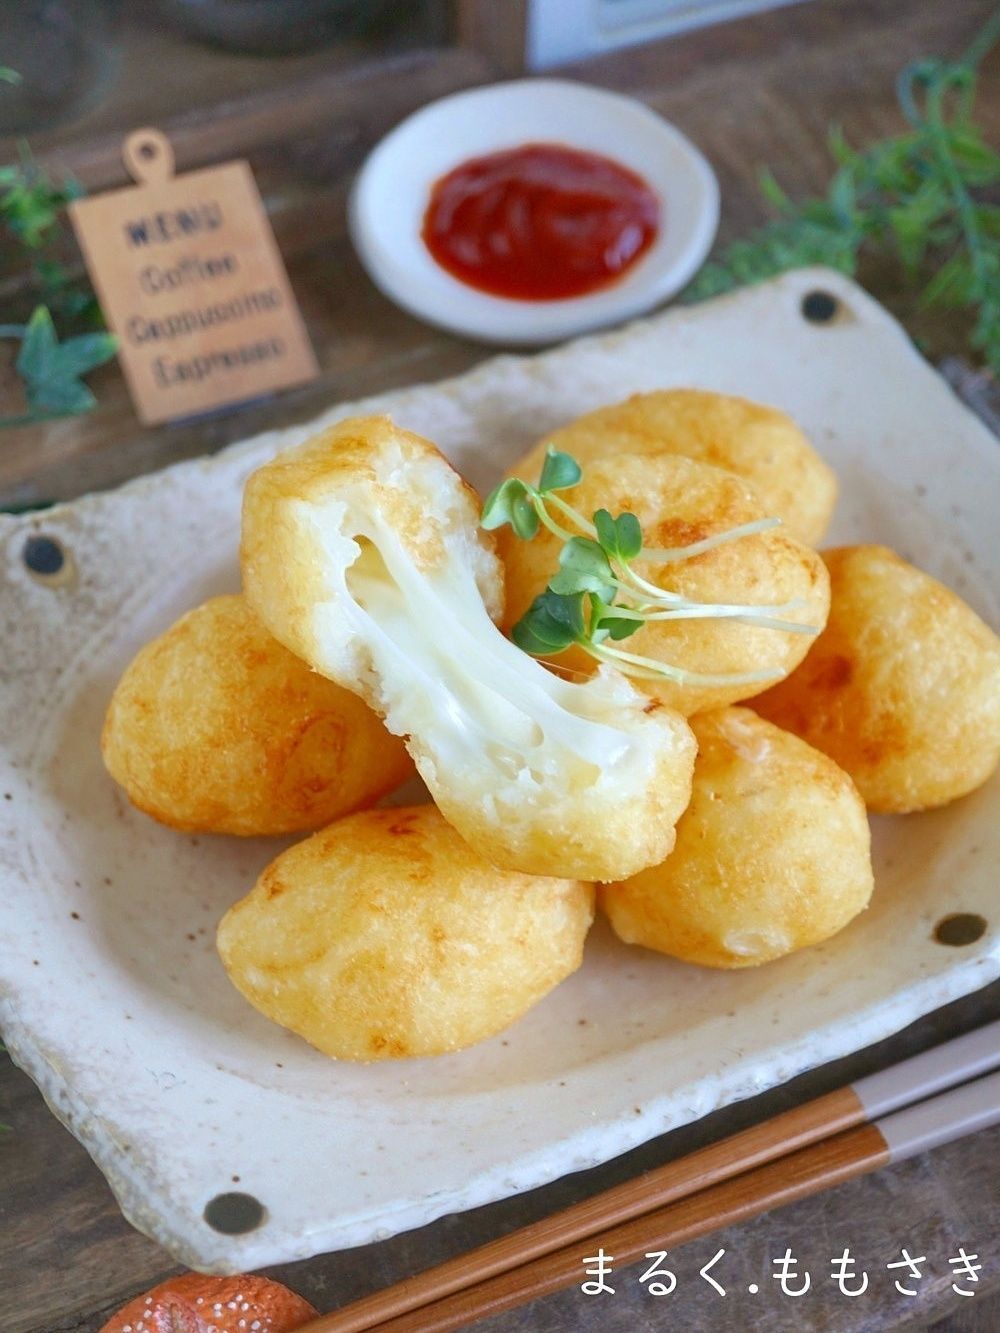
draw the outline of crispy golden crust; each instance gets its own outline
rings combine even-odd
[[[432,805],[370,812],[346,818],[283,853],[264,872],[252,892],[225,915],[218,932],[218,950],[233,982],[258,1010],[335,1058],[362,1061],[440,1054],[479,1042],[508,1026],[580,965],[584,940],[593,918],[593,888],[577,881],[530,876],[498,870],[470,848]]]
[[[599,785],[581,781],[578,786],[526,794],[516,802],[485,800],[453,780],[434,783],[432,789],[437,805],[465,839],[498,866],[542,876],[558,876],[570,869],[580,879],[602,882],[662,859],[674,845],[674,827],[689,801],[697,745],[686,720],[673,710],[651,699],[641,711],[659,730],[647,777],[640,787],[622,789],[613,782]],[[625,721],[632,726],[636,705],[631,699],[621,705]]]
[[[723,968],[751,967],[830,937],[867,906],[873,887],[869,832],[864,806],[849,777],[826,756],[743,708],[727,708],[691,719],[699,744],[691,803],[678,824],[676,847],[663,863],[599,891],[601,905],[621,938],[694,963]]]
[[[103,731],[102,750],[106,767],[137,807],[164,823],[183,830],[258,835],[316,829],[341,815],[372,803],[413,774],[403,745],[356,696],[311,671],[266,631],[240,596],[222,596],[194,609],[141,651],[126,670],[111,700]]]
[[[1000,640],[955,593],[883,546],[834,548],[822,554],[831,576],[832,602],[828,626],[796,673],[753,701],[756,710],[828,754],[851,775],[872,811],[900,813],[942,805],[982,785],[994,770],[1000,755]]]
[[[686,545],[765,516],[761,504],[744,481],[717,468],[677,455],[593,458],[585,465],[583,479],[566,497],[578,511],[589,517],[598,507],[635,513],[642,527],[645,547],[662,549]],[[676,564],[657,565],[639,560],[633,565],[642,578],[702,602],[768,605],[801,599],[801,606],[780,618],[822,627],[828,611],[828,579],[820,557],[778,528],[742,538]],[[692,671],[704,673],[744,673],[768,668],[791,672],[810,648],[813,636],[722,620],[690,620],[650,623],[620,645],[628,651]],[[508,527],[497,534],[506,570],[506,622],[514,624],[557,570],[559,540],[543,528],[531,542],[520,541]],[[701,686],[642,680],[636,683],[651,696],[686,715],[750,697],[767,686],[760,684]],[[577,649],[559,656],[558,663],[586,673],[595,663]]]
[[[789,532],[807,545],[817,545],[827,529],[837,497],[837,478],[792,419],[781,411],[737,397],[696,389],[672,389],[634,395],[621,403],[593,411],[543,438],[510,472],[531,483],[537,482],[548,443],[571,454],[585,467],[594,458],[631,453],[646,455],[661,453],[678,454],[731,471],[751,483],[767,514],[783,518]]]
[[[278,456],[250,476],[244,489],[241,555],[244,591],[251,606],[276,637],[300,657],[347,684],[349,652],[341,670],[333,673],[323,665],[324,647],[317,640],[314,617],[316,607],[338,596],[330,571],[355,560],[349,536],[337,548],[324,545],[315,530],[315,516],[329,506],[342,505],[345,494],[367,495],[391,517],[393,530],[401,538],[416,567],[426,574],[447,563],[446,536],[453,525],[471,533],[468,558],[484,601],[494,618],[502,613],[502,581],[491,535],[478,529],[480,499],[431,442],[398,427],[386,416],[342,420],[301,445]],[[376,708],[379,700],[369,679],[359,675],[350,685]],[[406,474],[412,469],[422,469],[421,488],[415,488]]]
[[[613,671],[580,685],[567,685],[504,639],[491,620],[502,608],[502,569],[490,536],[479,529],[479,502],[433,445],[379,417],[348,421],[257,471],[246,485],[243,520],[243,568],[246,597],[272,633],[322,673],[360,694],[385,717],[390,730],[405,737],[420,773],[443,814],[476,849],[505,869],[589,880],[617,878],[663,858],[672,844],[673,824],[688,800],[696,743],[683,717],[656,706]]]

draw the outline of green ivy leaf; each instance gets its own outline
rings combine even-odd
[[[78,377],[107,362],[115,355],[117,348],[117,338],[112,334],[101,332],[80,335],[69,339],[58,347],[56,357],[59,372],[62,377]]]
[[[58,341],[50,313],[46,307],[40,305],[34,311],[29,321],[16,362],[16,370],[29,385],[45,383],[55,372],[55,358]]]
[[[24,381],[28,403],[32,411],[71,414],[90,410],[96,401],[93,395],[80,377],[114,357],[118,340],[112,335],[104,333],[80,335],[60,344],[48,309],[41,305],[32,313],[15,365],[18,373]]]

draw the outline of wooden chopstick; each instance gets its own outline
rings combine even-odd
[[[869,1125],[862,1125],[760,1167],[625,1222],[583,1242],[553,1252],[519,1268],[515,1268],[373,1327],[380,1333],[412,1331],[436,1333],[465,1328],[473,1322],[529,1302],[584,1280],[585,1258],[594,1252],[588,1246],[598,1244],[614,1259],[616,1270],[655,1251],[670,1251],[685,1242],[878,1168],[888,1162],[888,1152],[879,1132]]]
[[[937,1145],[1000,1122],[1000,1075],[999,1071],[868,1125],[861,1125],[646,1214],[637,1216],[601,1235],[562,1249],[376,1326],[378,1333],[448,1333],[582,1281],[589,1246],[597,1241],[620,1267],[656,1251],[667,1251],[710,1232],[817,1193]]]
[[[672,1245],[877,1168],[890,1159],[881,1128],[865,1123],[1000,1066],[1000,1021],[754,1126],[481,1247],[309,1323],[300,1333],[359,1333],[371,1329],[446,1329],[504,1310],[573,1282],[582,1272],[580,1243],[594,1236],[621,1261],[633,1240],[652,1250],[668,1231]]]

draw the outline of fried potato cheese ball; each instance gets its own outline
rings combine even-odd
[[[413,771],[404,747],[358,697],[314,672],[268,633],[241,596],[220,596],[191,611],[141,651],[126,670],[113,695],[103,728],[102,751],[106,767],[134,805],[161,822],[183,830],[249,835],[274,835],[322,827],[333,819],[373,802],[403,782]]]
[[[432,805],[363,812],[340,821],[283,853],[265,870],[252,892],[225,915],[218,932],[218,950],[233,983],[258,1010],[332,1057],[357,1061],[441,1054],[468,1046],[505,1029],[578,967],[593,914],[594,887],[574,880],[523,875],[495,868],[467,844]]]
[[[611,880],[662,859],[673,842],[673,826],[688,801],[695,742],[682,716],[667,708],[649,709],[649,700],[617,671],[607,670],[580,685],[559,679],[505,638],[493,621],[502,607],[502,572],[491,536],[480,528],[480,500],[433,445],[381,416],[346,420],[252,474],[244,495],[242,555],[245,595],[272,633],[322,674],[361,694],[385,719],[390,731],[403,736],[436,804],[467,841],[498,866],[527,873],[590,880]]]
[[[782,518],[789,533],[808,545],[817,545],[828,527],[837,496],[837,478],[792,419],[779,410],[738,397],[703,390],[680,388],[636,394],[621,403],[597,409],[549,434],[520,460],[509,474],[533,483],[538,476],[548,444],[575,457],[587,471],[589,461],[603,456],[677,454],[733,472],[751,484],[767,514]]]
[[[737,969],[764,963],[832,936],[867,906],[873,887],[869,829],[863,803],[849,777],[822,753],[743,708],[726,708],[691,719],[699,744],[691,803],[678,825],[675,849],[661,864],[600,890],[600,903],[620,938],[699,965]]]
[[[955,593],[887,548],[873,545],[836,548],[822,553],[831,577],[832,601],[829,622],[802,666],[788,679],[754,700],[754,709],[829,755],[852,777],[871,811],[903,813],[942,805],[975,789],[988,779],[1000,759],[1000,639]]]
[[[615,514],[626,510],[637,516],[643,532],[643,550],[684,547],[768,516],[746,481],[720,469],[684,457],[662,454],[591,458],[583,467],[582,480],[564,493],[574,508],[586,517],[602,506]],[[794,668],[812,646],[816,635],[750,624],[727,617],[650,621],[617,647],[700,676],[725,677],[771,672],[770,678],[699,683],[662,678],[637,680],[639,688],[684,715],[748,698]],[[826,622],[829,600],[827,574],[820,556],[777,527],[723,543],[701,554],[667,564],[640,557],[632,564],[637,574],[662,588],[703,603],[745,604],[774,612],[779,620],[821,629]],[[543,527],[531,541],[520,540],[510,527],[498,531],[499,547],[506,569],[506,625],[511,626],[521,617],[558,569],[559,539]],[[557,657],[560,664],[589,674],[595,661],[575,647]]]

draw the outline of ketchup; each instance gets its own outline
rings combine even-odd
[[[655,192],[640,176],[608,158],[557,144],[533,143],[468,160],[434,183],[421,234],[432,256],[446,271],[474,288],[511,299],[543,301],[575,297],[605,287],[620,277],[646,252],[658,234],[661,208]]]

